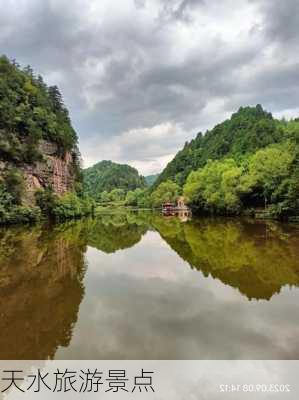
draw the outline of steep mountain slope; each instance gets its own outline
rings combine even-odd
[[[152,186],[158,178],[159,176],[159,174],[155,174],[151,175],[145,176],[145,179],[147,186]]]
[[[140,175],[136,169],[126,164],[120,164],[104,160],[83,171],[84,183],[84,188],[86,192],[94,198],[98,199],[101,193],[105,191],[109,192],[115,189],[122,189],[125,191],[134,190],[137,188],[142,188],[146,185],[144,177]]]
[[[62,96],[56,86],[48,87],[44,82],[41,76],[36,76],[30,66],[23,69],[15,62],[1,55],[0,60],[0,224],[32,222],[39,220],[42,216],[53,219],[62,219],[78,217],[91,212],[93,202],[85,196],[82,190],[82,179],[80,163],[80,155],[77,145],[77,136],[72,126],[68,111],[63,102]]]
[[[203,136],[201,132],[190,143],[186,143],[183,149],[177,153],[173,160],[167,165],[154,184],[153,188],[157,187],[160,183],[169,179],[176,181],[179,185],[183,185],[189,173],[205,165],[208,159],[220,159],[230,155],[238,160],[246,154],[252,153],[261,148],[273,143],[279,142],[281,135],[281,130],[279,125],[269,112],[264,111],[260,104],[255,107],[242,107],[227,120],[215,126],[212,130],[208,131]]]
[[[57,87],[47,87],[40,76],[36,77],[29,66],[23,71],[15,62],[11,62],[3,55],[0,59],[0,185],[5,186],[11,175],[17,175],[22,187],[21,202],[31,204],[34,200],[34,194],[36,190],[51,187],[56,194],[61,195],[74,189],[76,181],[80,173],[79,156],[77,145],[77,135],[72,127],[68,112],[63,103],[62,97]]]

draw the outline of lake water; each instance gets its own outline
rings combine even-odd
[[[131,213],[119,212],[114,214],[60,225],[28,228],[18,227],[0,230],[0,359],[277,359],[299,359],[299,226],[237,219],[194,219],[187,221],[183,218],[167,217],[148,212]]]

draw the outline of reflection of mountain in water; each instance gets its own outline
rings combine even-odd
[[[84,256],[87,245],[109,254],[121,249],[132,247],[140,241],[148,229],[156,229],[173,250],[193,268],[200,270],[206,276],[211,276],[220,280],[224,283],[236,288],[250,299],[269,299],[285,285],[299,285],[299,237],[297,233],[291,232],[289,227],[283,227],[279,225],[235,220],[195,220],[183,223],[177,218],[163,218],[160,214],[142,213],[121,214],[101,216],[95,219],[75,222],[50,228],[17,228],[0,230],[0,359],[39,359],[54,358],[58,346],[68,346],[84,293],[83,279],[85,272]],[[147,257],[146,248],[143,257]]]
[[[1,246],[0,261],[0,359],[40,359],[53,358],[58,346],[68,346],[71,338],[73,325],[76,323],[78,311],[84,292],[82,281],[84,273],[84,256],[85,244],[79,238],[80,230],[75,226],[48,231],[37,228],[27,231],[23,228],[18,229],[0,230],[0,237]]]
[[[90,222],[88,229],[88,245],[108,253],[133,246],[141,240],[143,234],[149,229],[156,229],[162,237],[180,257],[189,263],[191,267],[200,270],[206,276],[211,276],[220,280],[224,283],[236,288],[250,299],[270,299],[275,293],[279,293],[284,285],[299,285],[299,239],[289,227],[272,223],[226,219],[216,220],[207,219],[190,221],[185,223],[174,217],[167,218],[157,214],[138,212],[140,213],[124,213],[112,215],[104,215]]]
[[[87,241],[88,245],[106,253],[113,253],[119,250],[129,248],[138,243],[147,230],[147,225],[139,219],[136,214],[130,213],[125,214],[105,215],[100,216],[93,220],[89,220],[87,223]]]
[[[237,288],[250,299],[270,299],[273,294],[280,292],[281,287],[288,285],[299,285],[299,236],[283,230],[276,224],[226,220],[204,220],[182,224],[177,219],[163,220],[159,217],[154,217],[152,222],[163,238],[176,252],[194,268],[202,271],[205,276],[212,276],[233,287]]]
[[[83,279],[85,271],[84,258],[87,244],[107,253],[112,253],[118,250],[131,247],[140,241],[147,228],[143,221],[136,220],[135,216],[115,215],[89,220],[74,222],[53,227],[17,228],[0,230],[0,311],[1,315],[0,324],[0,359],[40,359],[53,358],[59,346],[68,346],[72,335],[73,326],[76,322],[80,304],[84,294]]]

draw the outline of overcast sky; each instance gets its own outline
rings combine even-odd
[[[86,0],[0,0],[0,52],[24,65],[30,64],[36,72],[43,75],[47,83],[59,85],[70,112],[73,124],[78,133],[85,167],[103,159],[127,163],[136,167],[144,174],[159,172],[187,140],[224,119],[241,106],[260,103],[275,115],[290,117],[299,115],[299,0]]]

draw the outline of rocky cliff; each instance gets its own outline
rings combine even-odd
[[[75,183],[80,175],[79,154],[77,146],[77,134],[72,126],[70,117],[62,96],[57,86],[47,86],[41,76],[36,76],[30,67],[22,69],[15,61],[11,61],[4,56],[0,56],[0,221],[2,208],[2,215],[9,213],[13,206],[34,205],[35,201],[35,192],[39,189],[52,188],[53,192],[60,196],[75,189]],[[15,215],[21,210],[14,210]]]
[[[76,166],[77,155],[75,151],[68,151],[63,155],[59,155],[58,144],[49,141],[43,140],[38,144],[38,150],[41,156],[41,159],[31,164],[24,163],[17,166],[18,170],[22,173],[24,180],[24,187],[22,199],[24,204],[31,205],[35,203],[35,194],[37,190],[51,187],[56,195],[61,195],[74,190],[74,186],[75,180],[74,173]],[[9,169],[17,167],[16,165],[10,161],[0,160],[0,175],[4,176]]]

